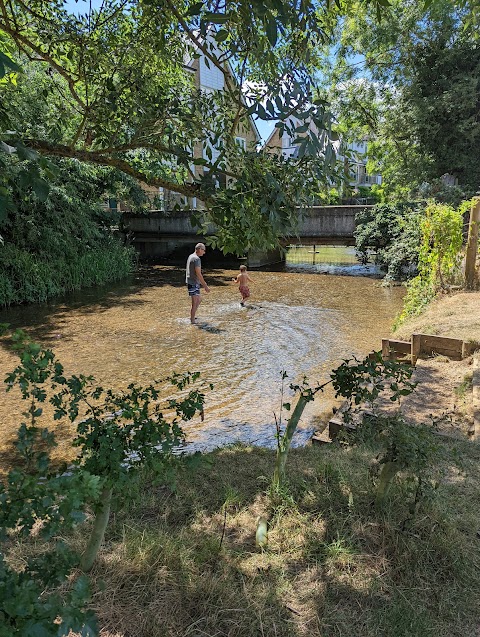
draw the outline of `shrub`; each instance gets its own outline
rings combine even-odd
[[[123,278],[133,271],[135,260],[134,249],[124,247],[112,232],[119,219],[119,215],[102,209],[100,202],[105,193],[116,191],[125,191],[126,187],[111,170],[95,168],[73,160],[56,162],[56,175],[51,175],[50,188],[41,192],[35,191],[29,181],[29,174],[23,162],[2,167],[11,172],[15,185],[10,195],[14,205],[0,221],[0,232],[3,244],[0,253],[0,306],[24,302],[42,302],[56,295],[86,286],[95,285]]]
[[[382,268],[389,279],[400,280],[413,276],[416,271],[419,247],[421,238],[419,226],[419,220],[422,214],[420,204],[412,203],[399,203],[397,204],[379,204],[371,209],[365,209],[357,214],[356,220],[357,226],[355,234],[357,256],[363,263],[367,263],[371,258],[371,254],[374,253],[374,262]]]

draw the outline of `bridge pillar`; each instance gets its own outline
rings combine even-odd
[[[283,262],[285,259],[284,252],[280,248],[276,248],[268,251],[252,250],[249,251],[247,257],[247,263],[249,267],[259,267],[273,264]]]

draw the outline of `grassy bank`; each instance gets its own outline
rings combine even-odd
[[[367,446],[310,447],[293,451],[289,460],[290,492],[273,501],[267,494],[274,458],[271,451],[240,447],[227,448],[208,456],[209,463],[198,471],[180,477],[175,492],[150,482],[146,476],[130,509],[116,512],[107,543],[93,572],[95,593],[94,602],[104,637],[131,635],[146,637],[199,635],[239,637],[263,635],[293,636],[304,635],[374,637],[467,637],[477,635],[480,612],[480,542],[476,536],[479,510],[480,446],[465,442],[456,443],[463,460],[463,473],[449,466],[434,502],[424,506],[414,519],[410,517],[406,487],[396,484],[388,510],[378,514],[373,507],[373,487],[367,470],[376,450]],[[254,546],[256,517],[266,513],[270,519],[269,544],[264,552]]]
[[[480,342],[480,292],[467,292],[463,291],[447,295],[442,295],[430,303],[420,315],[408,319],[397,328],[396,335],[401,338],[409,338],[412,333],[421,333],[436,334],[466,340],[476,340]]]
[[[135,269],[136,255],[133,248],[126,248],[113,238],[105,238],[103,244],[86,250],[80,250],[75,256],[69,255],[68,259],[59,257],[50,259],[33,254],[10,244],[5,246],[0,257],[0,307],[23,303],[35,303],[44,302],[56,296],[75,290],[95,285],[99,285],[120,280],[129,275]]]

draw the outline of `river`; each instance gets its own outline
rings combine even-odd
[[[347,275],[364,273],[344,249],[345,255],[326,267],[321,254],[306,247],[304,256],[294,260],[291,251],[286,265],[278,271],[252,271],[251,298],[242,309],[238,291],[231,279],[239,270],[217,268],[205,257],[203,261],[204,275],[211,289],[211,294],[203,294],[198,314],[198,327],[189,324],[189,301],[184,284],[183,267],[157,266],[145,267],[130,281],[103,289],[94,289],[71,295],[61,302],[12,308],[1,312],[0,321],[28,330],[34,339],[53,349],[68,373],[93,374],[103,387],[121,388],[132,382],[147,384],[153,379],[164,377],[174,371],[200,371],[202,379],[215,386],[207,395],[204,423],[198,418],[185,425],[187,450],[205,450],[236,441],[275,446],[274,413],[279,414],[282,369],[288,373],[288,382],[299,381],[305,374],[312,383],[327,379],[330,371],[346,357],[364,355],[373,349],[381,349],[381,338],[390,333],[392,321],[400,309],[403,289],[381,287],[379,279]],[[296,445],[304,444],[334,401],[332,390],[308,405],[294,441]],[[5,394],[2,387],[0,414],[4,444],[12,440],[11,434],[21,421],[22,406],[13,392]],[[0,367],[3,376],[14,367],[17,359],[6,349],[4,340],[0,353]]]

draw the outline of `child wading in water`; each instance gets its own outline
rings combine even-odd
[[[235,277],[231,280],[239,284],[239,291],[242,296],[242,299],[240,303],[243,307],[246,299],[250,297],[250,291],[248,285],[249,282],[253,283],[254,281],[252,280],[247,272],[247,269],[245,265],[240,265],[240,273]]]

